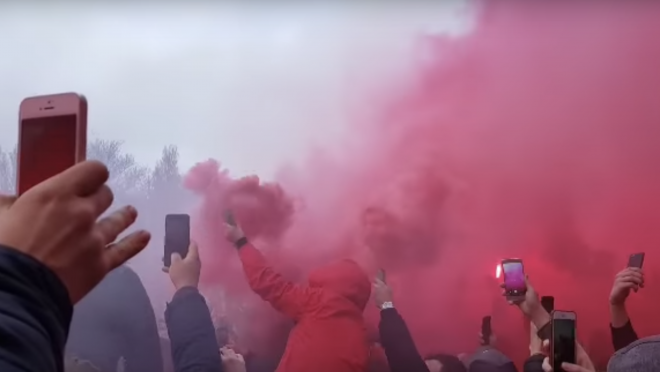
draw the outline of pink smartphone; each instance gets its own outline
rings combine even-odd
[[[87,143],[87,117],[88,105],[85,97],[75,93],[63,93],[52,95],[29,97],[21,102],[19,112],[19,135],[17,167],[17,189],[19,195],[47,179],[67,169],[77,163],[85,160]]]

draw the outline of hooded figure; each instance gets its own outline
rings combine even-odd
[[[307,285],[299,285],[288,281],[269,267],[261,253],[249,243],[240,247],[239,253],[248,282],[253,291],[279,311],[293,319],[296,323],[289,336],[286,349],[276,372],[367,372],[369,357],[369,347],[367,331],[363,319],[363,311],[370,297],[371,283],[365,272],[353,260],[343,260],[323,267],[311,273]]]

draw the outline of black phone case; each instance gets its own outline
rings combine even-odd
[[[482,319],[481,331],[482,335],[482,340],[484,345],[488,345],[490,341],[490,338],[492,333],[491,322],[491,316],[487,316]]]
[[[629,258],[628,267],[640,268],[641,269],[643,265],[645,254],[643,253],[637,253],[636,254],[632,254]]]
[[[554,309],[554,297],[552,296],[543,296],[541,299],[541,303],[543,308],[549,313],[551,313]]]
[[[169,214],[166,216],[165,227],[164,248],[163,263],[165,267],[169,267],[171,264],[171,255],[174,253],[178,253],[181,257],[185,257],[188,252],[188,248],[190,244],[190,216],[186,214]]]

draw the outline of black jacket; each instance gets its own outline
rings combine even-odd
[[[45,266],[31,257],[4,246],[0,246],[0,372],[63,372],[64,347],[73,310],[67,290],[57,276]]]
[[[532,355],[525,361],[523,369],[524,372],[542,372],[544,371],[542,366],[545,358],[545,355],[541,354],[535,354],[533,355]]]
[[[219,349],[209,309],[203,296],[194,287],[184,287],[177,291],[166,309],[165,315],[170,341],[175,372],[223,372]]]
[[[80,359],[88,361],[103,372],[116,372],[118,360],[123,357],[126,362],[126,372],[163,372],[163,364],[156,319],[153,308],[146,291],[138,275],[128,267],[123,266],[116,269],[107,275],[105,279],[75,306],[66,352]]]
[[[405,322],[395,308],[381,310],[379,326],[380,337],[380,341],[386,355],[391,372],[429,372],[429,370],[417,349]]]
[[[611,333],[614,350],[617,351],[626,347],[639,339],[630,321],[628,321],[625,325],[619,328],[616,328],[611,325],[610,326]]]

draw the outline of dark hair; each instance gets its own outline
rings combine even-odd
[[[425,357],[425,360],[436,360],[440,362],[443,366],[442,368],[442,372],[467,372],[467,369],[463,363],[457,356],[446,354],[436,354]]]

